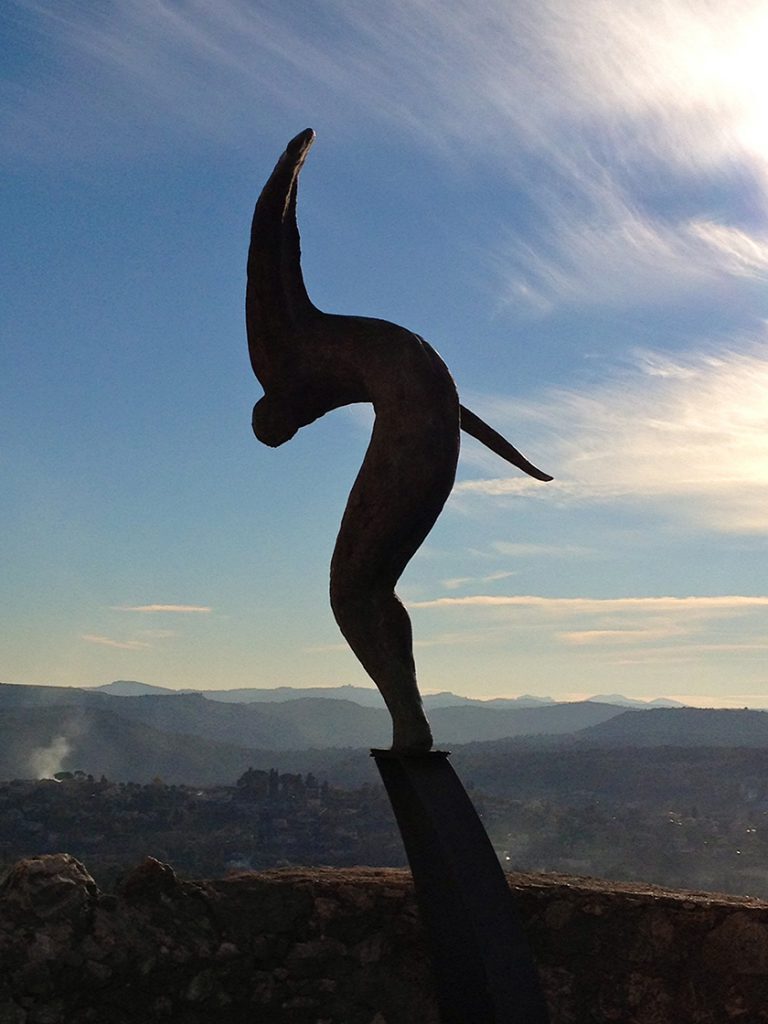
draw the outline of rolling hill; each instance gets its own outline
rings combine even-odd
[[[657,708],[645,710],[628,710],[606,721],[582,729],[577,735],[578,740],[588,744],[615,747],[673,746],[680,747],[705,746],[742,747],[768,747],[768,713],[762,710],[685,708]]]

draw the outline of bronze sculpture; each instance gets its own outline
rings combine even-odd
[[[372,402],[376,414],[372,438],[346,506],[331,564],[330,593],[332,610],[343,636],[382,694],[393,720],[393,750],[412,752],[431,750],[432,736],[417,687],[410,620],[394,589],[399,577],[432,528],[453,486],[459,450],[459,430],[465,430],[507,461],[541,481],[552,479],[528,462],[513,446],[459,402],[454,382],[442,359],[426,341],[404,328],[380,319],[322,313],[310,301],[302,278],[296,208],[298,176],[315,136],[310,128],[291,140],[261,193],[254,212],[248,261],[246,316],[251,365],[266,393],[253,410],[253,430],[260,441],[275,448],[291,438],[298,430],[333,409],[356,402]]]

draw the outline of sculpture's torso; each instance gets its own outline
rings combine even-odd
[[[371,318],[327,314],[315,311],[295,325],[292,344],[290,377],[273,386],[258,405],[253,425],[257,435],[268,444],[278,445],[306,425],[333,409],[352,403],[372,402],[380,430],[385,426],[399,437],[418,435],[423,441],[425,432],[435,431],[435,439],[445,444],[445,431],[455,435],[458,452],[459,406],[455,385],[443,361],[427,342],[408,330],[387,321]]]

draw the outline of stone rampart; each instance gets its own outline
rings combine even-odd
[[[185,1024],[438,1024],[432,986],[409,872],[391,869],[296,869],[239,875],[216,881],[180,881],[169,867],[150,859],[127,878],[116,895],[101,893],[81,863],[64,854],[23,860],[9,872],[0,888],[0,1024],[150,1024],[163,1021]],[[540,967],[554,1024],[757,1024],[768,1020],[768,904],[756,900],[677,892],[559,876],[510,875],[510,879]]]

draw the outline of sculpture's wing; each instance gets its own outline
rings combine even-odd
[[[478,440],[496,454],[534,478],[546,482],[550,481],[554,478],[540,470],[532,464],[502,436],[472,412],[462,405],[460,406],[461,428],[466,432]]]
[[[296,218],[296,200],[298,175],[316,135],[312,129],[307,129],[291,140],[275,167],[257,202],[253,217],[247,271],[246,318],[250,360],[255,374],[266,390],[290,377],[297,328],[303,319],[315,312],[305,289],[300,262],[300,241]]]

